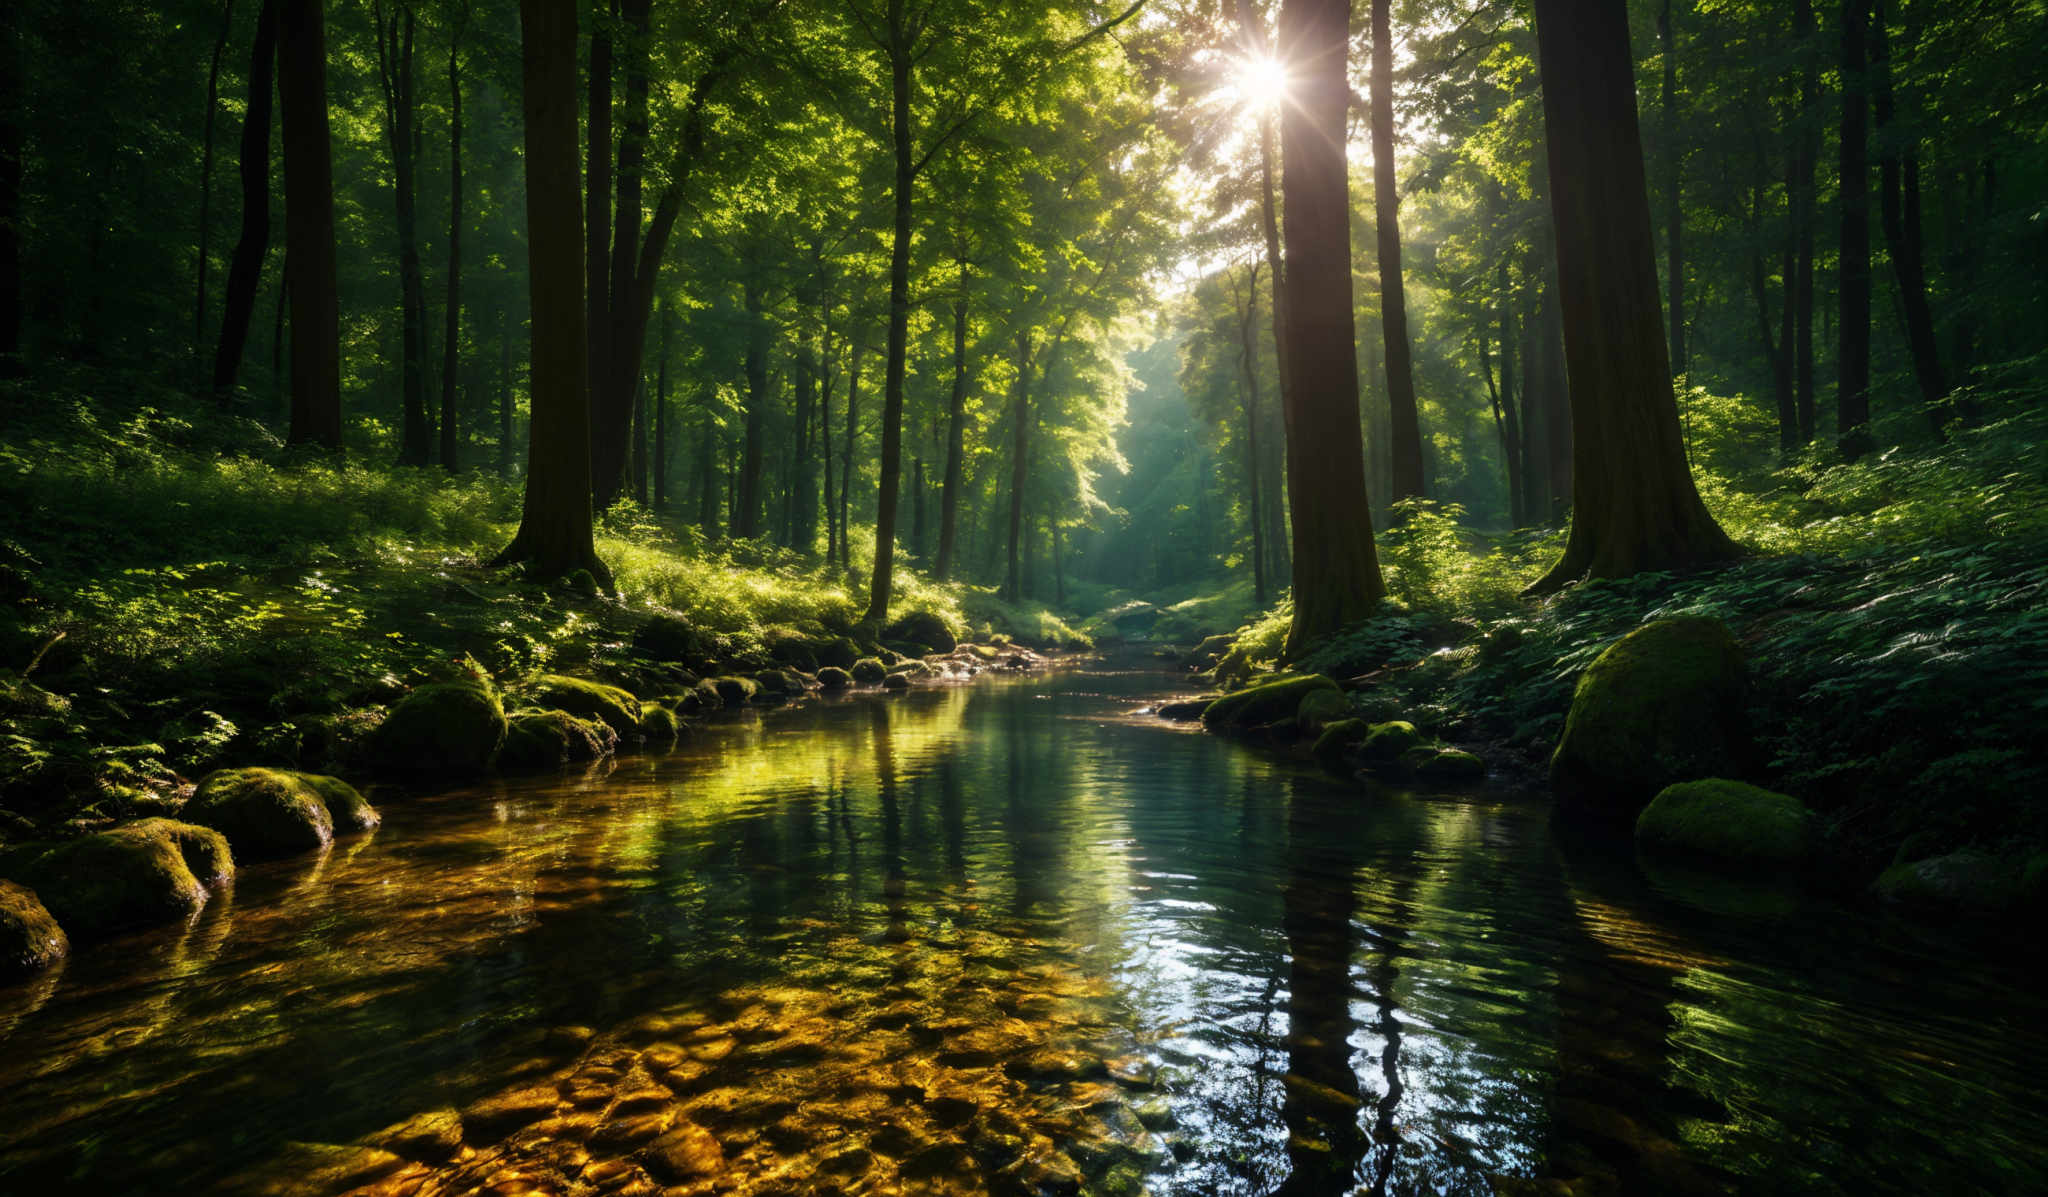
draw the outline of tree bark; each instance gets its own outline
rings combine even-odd
[[[1287,657],[1297,657],[1312,642],[1372,613],[1385,593],[1370,524],[1359,425],[1358,374],[1355,354],[1346,155],[1348,4],[1343,0],[1284,0],[1279,19],[1281,58],[1294,68],[1293,101],[1283,107],[1281,129],[1284,259],[1287,264],[1282,332],[1288,381],[1283,393],[1292,414],[1288,420],[1294,609],[1286,646]]]
[[[1819,76],[1818,25],[1811,0],[1796,0],[1793,18],[1801,65],[1799,125],[1794,173],[1793,218],[1796,240],[1796,281],[1791,298],[1794,309],[1794,380],[1799,445],[1811,443],[1817,432],[1813,320],[1815,308],[1814,268],[1816,211],[1814,174],[1819,154]]]
[[[748,539],[759,535],[763,498],[761,491],[766,408],[769,402],[767,370],[768,331],[760,282],[750,277],[743,285],[743,306],[749,317],[744,366],[747,391],[743,453],[738,477],[735,504],[730,514],[730,535],[737,539]]]
[[[595,451],[592,474],[594,509],[601,512],[615,494],[624,458],[624,422],[607,406],[609,309],[610,205],[612,201],[612,98],[613,53],[609,18],[618,16],[618,0],[613,0],[591,30],[588,62],[584,210],[585,400],[592,422],[590,441]],[[606,446],[617,445],[618,459],[613,462]]]
[[[1267,603],[1268,584],[1264,513],[1262,509],[1261,458],[1258,430],[1261,403],[1257,356],[1258,264],[1255,260],[1249,267],[1246,298],[1239,306],[1239,361],[1243,387],[1243,407],[1245,434],[1245,457],[1249,521],[1252,540],[1252,558],[1255,602],[1262,611]]]
[[[1658,303],[1655,254],[1637,116],[1626,10],[1622,0],[1536,0],[1536,17],[1563,332],[1571,402],[1573,449],[1573,510],[1570,536],[1563,559],[1530,589],[1537,594],[1585,577],[1609,578],[1730,558],[1738,551],[1701,503],[1686,463]]]
[[[215,137],[214,133],[218,109],[220,70],[232,30],[234,0],[223,0],[221,22],[210,61],[203,126],[196,278],[194,358],[203,354],[208,322],[208,291],[211,245],[211,208]],[[18,62],[10,57],[6,65],[10,73],[16,70]]]
[[[1670,368],[1674,377],[1685,374],[1688,368],[1685,327],[1685,285],[1682,245],[1682,202],[1683,154],[1680,146],[1676,107],[1677,66],[1674,0],[1663,0],[1657,22],[1662,50],[1662,89],[1660,119],[1666,177],[1664,190],[1667,308]]]
[[[221,335],[215,352],[213,388],[223,406],[232,398],[246,344],[269,242],[271,215],[270,150],[274,72],[277,56],[278,0],[262,0],[251,50],[248,90],[238,156],[242,201],[241,228],[226,277]]]
[[[325,83],[325,45],[322,0],[282,0],[279,24],[279,87],[285,184],[287,268],[291,278],[291,418],[287,443],[340,451],[341,445],[339,326],[331,152]]]
[[[1393,150],[1392,61],[1389,0],[1371,0],[1371,31],[1374,58],[1370,84],[1371,138],[1373,156],[1376,236],[1382,292],[1382,326],[1388,391],[1392,497],[1396,501],[1425,496],[1424,465],[1403,276],[1399,222],[1399,200]]]
[[[498,319],[499,329],[498,443],[497,472],[502,477],[509,477],[512,469],[514,422],[513,372],[511,360],[512,321],[508,309],[501,308]]]
[[[966,347],[968,320],[968,262],[962,257],[957,260],[959,289],[955,298],[953,314],[953,377],[948,405],[945,466],[942,488],[939,539],[933,573],[934,579],[942,582],[949,579],[955,550],[960,492],[963,483],[966,376]]]
[[[531,412],[524,510],[519,532],[493,564],[526,561],[540,577],[556,577],[586,568],[601,585],[610,588],[610,574],[595,552],[592,529],[584,303],[578,206],[576,69],[577,7],[575,0],[521,0],[523,107],[531,320]]]
[[[1016,336],[1015,378],[1011,413],[1012,433],[1012,462],[1008,517],[1008,549],[1006,581],[1002,595],[1011,602],[1019,601],[1022,595],[1020,551],[1022,538],[1025,488],[1028,480],[1029,438],[1029,395],[1033,347],[1031,333],[1019,332]]]
[[[1839,148],[1839,195],[1840,211],[1837,430],[1841,451],[1851,459],[1868,450],[1870,342],[1870,287],[1867,122],[1868,91],[1865,66],[1869,0],[1841,0],[1841,66],[1843,98]]]
[[[901,472],[901,426],[907,350],[908,294],[911,249],[915,164],[913,159],[911,95],[914,84],[914,62],[905,0],[887,0],[888,50],[891,84],[891,127],[894,173],[892,186],[893,214],[885,378],[881,427],[882,438],[871,595],[864,621],[880,626],[887,622],[892,589],[898,494]]]
[[[661,331],[658,354],[656,395],[654,420],[653,509],[658,512],[665,510],[667,503],[669,464],[667,433],[669,414],[669,352],[673,318],[673,308],[661,309],[657,298],[658,319]]]
[[[416,19],[411,3],[401,0],[387,25],[381,2],[372,7],[378,36],[378,64],[388,145],[393,165],[402,313],[402,380],[403,414],[400,463],[423,467],[432,460],[432,439],[425,399],[425,313],[423,281],[417,241],[416,116],[414,58]]]
[[[1871,30],[1874,65],[1874,112],[1880,155],[1880,215],[1895,284],[1898,290],[1911,360],[1922,401],[1935,433],[1941,434],[1948,422],[1947,393],[1927,291],[1919,214],[1917,149],[1909,133],[1902,131],[1897,120],[1885,0],[1876,0]]]
[[[1504,255],[1498,267],[1500,298],[1498,321],[1501,363],[1500,374],[1500,399],[1503,413],[1504,455],[1510,501],[1510,522],[1513,527],[1520,528],[1529,524],[1529,513],[1524,502],[1525,424],[1518,406],[1514,367],[1516,346],[1509,261]],[[1521,409],[1527,409],[1526,398],[1522,398]]]
[[[854,461],[858,429],[860,375],[865,347],[856,338],[851,345],[845,431],[841,463],[840,510],[840,566],[850,570],[850,498],[854,475]]]
[[[26,371],[21,352],[22,301],[22,190],[24,157],[25,89],[23,80],[26,64],[22,33],[24,4],[0,4],[0,121],[0,378],[17,377]]]
[[[469,15],[468,0],[461,0],[456,9],[450,36],[448,74],[450,93],[450,206],[448,244],[448,292],[446,297],[439,434],[441,463],[450,474],[459,469],[458,452],[457,387],[461,315],[461,237],[463,217],[462,130],[462,95],[460,75],[460,48]]]

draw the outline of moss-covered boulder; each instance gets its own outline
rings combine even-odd
[[[1317,758],[1327,763],[1340,763],[1355,746],[1361,743],[1369,732],[1370,725],[1362,719],[1348,718],[1325,723],[1311,750]]]
[[[479,773],[488,768],[504,740],[508,725],[498,697],[484,686],[468,682],[444,682],[420,686],[407,695],[389,714],[370,740],[374,760],[385,769],[423,773]]]
[[[893,672],[884,676],[881,684],[884,691],[901,691],[909,689],[911,685],[911,675],[906,672]]]
[[[679,738],[681,724],[675,712],[659,703],[645,702],[642,706],[640,733],[643,739],[650,743],[672,744]]]
[[[830,665],[820,667],[816,676],[821,688],[828,692],[844,691],[852,684],[852,676],[846,669]]]
[[[1329,723],[1343,720],[1354,714],[1346,697],[1340,690],[1317,688],[1304,694],[1296,710],[1296,721],[1305,733],[1318,734]]]
[[[244,859],[268,859],[326,847],[336,835],[370,830],[380,823],[378,814],[353,787],[337,778],[269,768],[241,768],[214,771],[202,780],[182,813],[187,821],[217,830],[226,837],[234,852]]]
[[[567,763],[600,759],[614,752],[618,736],[601,720],[580,718],[565,711],[548,709],[529,709],[516,712],[510,717],[508,734],[498,758],[499,768],[510,770],[541,770],[559,767]]]
[[[227,839],[213,829],[161,818],[145,820],[53,845],[25,845],[9,852],[6,867],[13,879],[33,889],[48,910],[74,939],[99,938],[121,930],[183,919],[200,910],[211,888],[232,877],[235,865]]]
[[[857,683],[865,685],[880,683],[888,672],[888,668],[879,658],[867,657],[856,660],[850,669],[851,678]]]
[[[1419,745],[1405,750],[1400,757],[1401,763],[1423,781],[1438,783],[1465,783],[1483,779],[1486,770],[1483,760],[1474,754],[1455,748],[1433,745]]]
[[[633,694],[621,688],[585,679],[559,675],[545,675],[536,682],[532,692],[537,706],[565,711],[582,718],[603,720],[621,739],[636,738],[639,734],[640,702]]]
[[[889,643],[910,648],[919,653],[950,652],[956,647],[956,637],[944,619],[931,611],[912,611],[882,629],[881,638]]]
[[[631,643],[634,652],[643,659],[664,664],[685,664],[694,666],[705,659],[711,648],[710,639],[686,621],[675,616],[660,615],[651,619],[634,632]]]
[[[1245,688],[1217,699],[1203,712],[1202,721],[1210,730],[1225,730],[1263,725],[1294,718],[1306,695],[1319,689],[1338,693],[1337,684],[1324,674],[1285,677]]]
[[[712,713],[723,709],[724,701],[713,679],[706,678],[698,682],[678,700],[676,708],[681,715],[690,716]]]
[[[1993,913],[2019,907],[2027,897],[2027,862],[2001,857],[1977,849],[1966,849],[1934,857],[1895,864],[1879,876],[1871,888],[1882,899],[1928,913]]]
[[[834,635],[821,638],[815,642],[815,655],[819,668],[830,667],[849,669],[860,656],[859,646],[852,638],[844,635]]]
[[[1424,738],[1414,724],[1406,720],[1392,720],[1370,724],[1360,743],[1361,754],[1368,760],[1382,763],[1399,761],[1408,752],[1423,744]]]
[[[772,660],[780,667],[796,669],[813,673],[819,665],[817,645],[813,639],[793,630],[785,628],[773,628],[763,635],[763,644]]]
[[[0,879],[0,984],[43,970],[61,959],[70,951],[68,937],[31,888]]]
[[[1736,871],[1770,872],[1796,867],[1809,857],[1813,832],[1811,813],[1796,798],[1728,779],[1706,779],[1672,785],[1662,790],[1638,816],[1635,826],[1635,844],[1646,853],[1691,857],[1699,863]]]
[[[759,682],[753,678],[734,675],[728,675],[709,679],[725,707],[737,707],[746,705],[757,697],[761,688]]]
[[[1607,648],[1581,676],[1550,768],[1551,783],[1561,809],[1595,819],[1632,819],[1663,789],[1678,782],[1743,773],[1754,754],[1746,714],[1746,678],[1741,649],[1725,625],[1709,617],[1685,616],[1648,622]]]

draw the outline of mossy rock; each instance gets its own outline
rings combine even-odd
[[[1345,695],[1339,690],[1318,688],[1310,691],[1303,696],[1296,710],[1296,721],[1305,732],[1316,733],[1330,723],[1344,720],[1352,714],[1352,709]]]
[[[245,859],[266,859],[320,849],[330,844],[335,835],[370,830],[380,824],[379,816],[354,788],[337,778],[269,768],[242,768],[215,771],[202,779],[182,814],[187,821],[215,829],[226,836],[235,853]]]
[[[1798,799],[1734,780],[1706,779],[1672,785],[1660,792],[1637,818],[1634,835],[1638,848],[1646,853],[1685,856],[1735,871],[1767,872],[1796,867],[1807,859],[1813,846],[1812,815]]]
[[[464,681],[427,684],[416,688],[396,706],[375,733],[372,744],[374,759],[384,768],[423,773],[479,773],[488,768],[504,740],[508,726],[498,697],[482,686]]]
[[[565,711],[549,709],[528,709],[512,714],[507,737],[498,759],[499,768],[514,770],[557,768],[567,763],[600,759],[615,750],[617,734],[601,720],[580,718]]]
[[[1202,721],[1211,731],[1257,726],[1293,718],[1307,695],[1319,689],[1339,693],[1335,682],[1320,674],[1287,677],[1248,687],[1217,699],[1203,712]]]
[[[1746,712],[1746,678],[1741,649],[1725,625],[1711,617],[1685,616],[1648,622],[1607,648],[1579,679],[1563,733],[1551,761],[1551,781],[1560,809],[1598,819],[1632,819],[1663,789],[1678,782],[1740,774],[1754,756]]]
[[[714,680],[707,678],[696,683],[677,705],[678,712],[685,715],[706,714],[724,709],[724,701]]]
[[[857,659],[850,669],[851,679],[860,684],[867,685],[881,682],[888,672],[888,668],[881,659],[874,657]]]
[[[725,707],[738,707],[748,704],[760,694],[760,683],[753,678],[734,675],[728,675],[709,679]]]
[[[1313,744],[1312,751],[1317,758],[1328,763],[1341,762],[1354,745],[1360,744],[1368,734],[1371,726],[1363,720],[1352,718],[1337,720],[1324,724],[1321,733]]]
[[[1370,724],[1361,742],[1361,753],[1368,760],[1381,763],[1399,761],[1405,754],[1423,744],[1423,736],[1412,722],[1404,720],[1391,720]]]
[[[706,659],[710,651],[710,640],[686,621],[675,616],[661,615],[653,618],[636,630],[631,641],[632,648],[638,656],[651,661],[668,664],[680,663],[694,665]]]
[[[819,664],[817,645],[813,640],[789,629],[771,629],[763,637],[765,647],[777,665],[814,673]]]
[[[828,692],[842,691],[851,686],[853,680],[851,675],[846,669],[834,666],[821,666],[816,675],[821,687]]]
[[[1485,776],[1486,768],[1483,760],[1474,754],[1455,748],[1430,745],[1420,745],[1406,750],[1400,757],[1401,763],[1415,774],[1419,780],[1441,783],[1462,783],[1480,780]]]
[[[226,838],[213,829],[161,818],[148,819],[54,845],[25,845],[9,852],[7,869],[21,883],[32,888],[58,922],[74,939],[94,939],[123,930],[188,918],[205,904],[210,889],[234,875],[233,856]]]
[[[994,663],[1000,658],[1001,654],[1000,650],[993,646],[977,644],[968,644],[959,646],[978,661],[984,663]]]
[[[564,711],[583,718],[603,720],[622,740],[639,736],[640,702],[633,694],[621,688],[585,679],[559,675],[544,675],[534,684],[533,695],[537,705]]]
[[[658,703],[648,702],[642,704],[642,715],[640,725],[640,733],[645,741],[652,743],[673,744],[678,738],[682,727],[674,711]]]
[[[0,879],[0,984],[46,969],[69,953],[69,941],[64,931],[31,888]]]
[[[921,659],[907,658],[889,669],[890,674],[902,674],[914,680],[926,679],[938,676],[942,673],[938,668]]]
[[[952,652],[957,643],[954,633],[943,618],[931,611],[911,611],[882,629],[881,638],[886,641],[911,647],[920,652]]]
[[[906,672],[893,672],[884,676],[882,680],[882,688],[886,691],[903,691],[909,689],[911,685],[911,676]]]
[[[2025,886],[2028,863],[1998,856],[1975,849],[1966,849],[1934,857],[1892,865],[1877,878],[1872,889],[1883,899],[1930,913],[1993,913],[2019,907],[2028,896]]]
[[[859,646],[852,638],[842,635],[823,637],[814,643],[815,655],[819,668],[832,667],[848,670],[860,656]]]

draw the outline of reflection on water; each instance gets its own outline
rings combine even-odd
[[[627,758],[605,775],[503,782],[384,807],[385,828],[314,859],[252,868],[190,924],[85,951],[59,972],[0,992],[0,1192],[789,1193],[1907,1192],[2048,1190],[2040,1118],[2046,1012],[2000,956],[1813,904],[1692,902],[1680,881],[1645,882],[1611,847],[1554,837],[1540,803],[1511,793],[1428,797],[1347,783],[1127,714],[1164,679],[1101,669],[884,698],[866,695],[710,729],[671,755]]]

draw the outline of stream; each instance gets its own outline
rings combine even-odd
[[[1434,795],[1346,779],[1139,713],[1177,683],[1157,670],[1084,660],[1047,674],[834,698],[706,725],[672,752],[631,755],[595,773],[496,780],[416,799],[375,793],[385,825],[315,858],[248,867],[190,923],[84,948],[52,974],[0,990],[0,1193],[954,1193],[1259,1194],[1570,1192],[2048,1192],[2048,1017],[2025,928],[1926,927],[1828,900],[1640,870],[1625,847],[1563,835],[1540,794],[1489,788]]]

